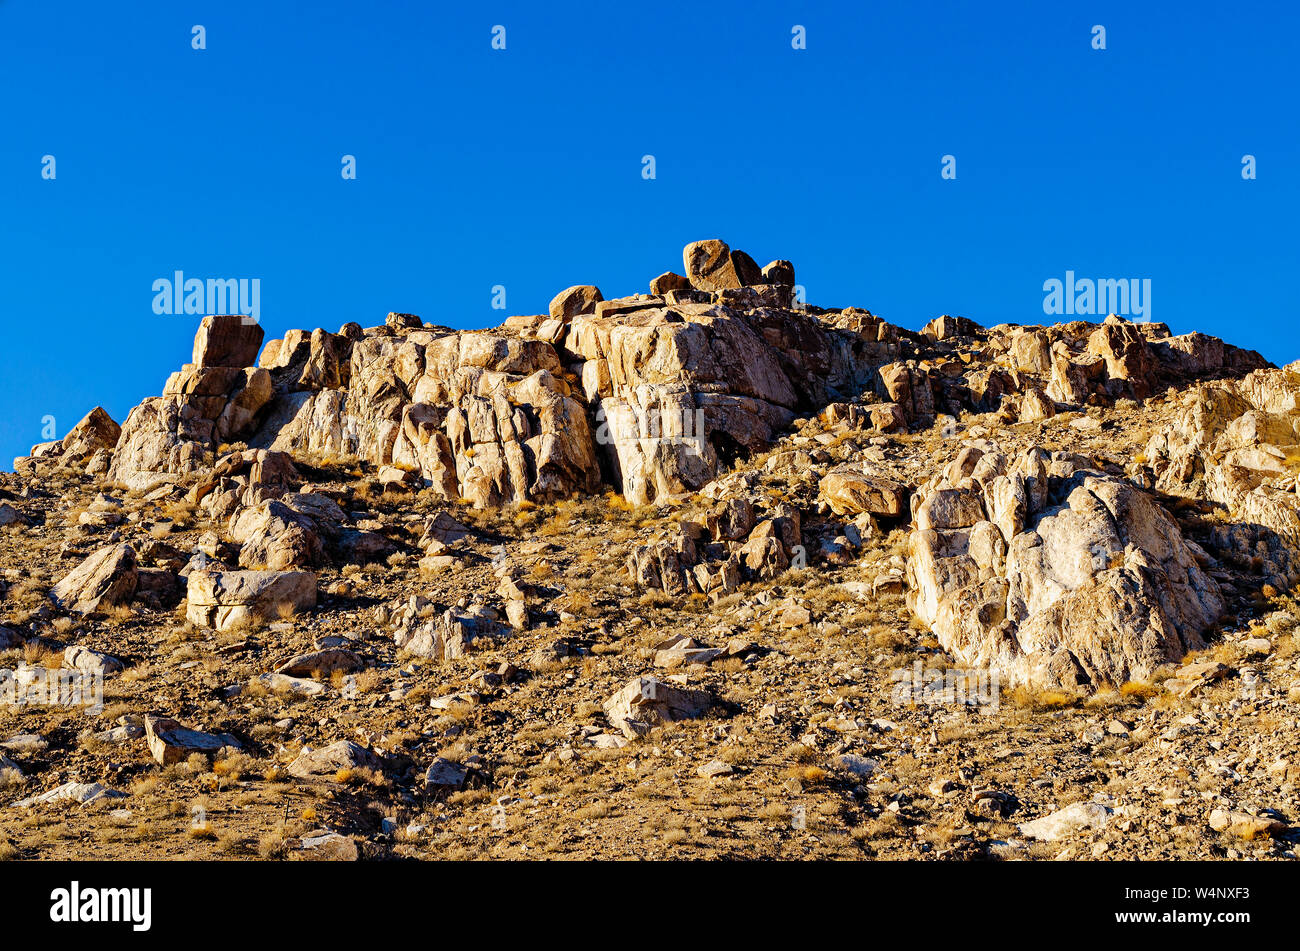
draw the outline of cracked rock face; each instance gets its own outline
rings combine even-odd
[[[380,326],[291,331],[264,344],[262,328],[238,316],[204,317],[187,363],[118,426],[99,408],[61,440],[42,444],[15,464],[30,475],[43,465],[77,466],[130,490],[183,498],[224,528],[225,561],[246,571],[193,571],[188,578],[190,619],[222,630],[315,605],[315,570],[387,559],[397,548],[391,538],[305,484],[313,465],[369,465],[385,492],[429,494],[442,503],[491,509],[617,490],[632,505],[674,504],[700,491],[722,506],[706,523],[638,540],[625,561],[633,584],[679,596],[725,594],[807,564],[800,509],[792,505],[759,505],[727,475],[813,417],[873,440],[984,413],[996,423],[1030,426],[1063,414],[1147,398],[1172,385],[1191,382],[1179,422],[1151,438],[1146,471],[1134,481],[1088,469],[1086,460],[976,441],[942,472],[898,479],[872,448],[826,467],[827,452],[812,445],[770,456],[767,473],[815,473],[818,506],[853,521],[813,546],[814,556],[844,565],[865,534],[910,522],[909,599],[917,616],[962,663],[993,668],[1014,682],[1096,684],[1138,679],[1200,645],[1222,610],[1221,592],[1199,563],[1206,558],[1142,487],[1225,505],[1237,523],[1216,529],[1247,558],[1262,558],[1267,581],[1281,591],[1300,581],[1300,507],[1296,476],[1300,460],[1300,371],[1267,369],[1259,356],[1198,333],[1173,336],[1165,325],[1078,321],[1046,327],[983,326],[944,314],[912,334],[858,308],[823,310],[795,301],[793,264],[779,259],[760,269],[750,256],[712,238],[685,247],[682,274],[662,272],[645,293],[607,300],[594,284],[559,291],[544,315],[512,317],[493,331],[464,331],[426,324],[416,315],[391,312]],[[158,586],[121,546],[97,552],[50,592],[56,603],[84,611],[126,603]],[[404,631],[398,643],[415,654],[450,659],[502,626],[497,618],[451,612]],[[457,562],[431,539],[421,563],[433,573]],[[109,528],[115,513],[87,512],[81,522]],[[522,601],[507,610],[512,627],[528,625]],[[24,525],[24,513],[6,502],[5,522]],[[872,583],[897,588],[895,575]]]
[[[1009,459],[993,443],[966,449],[947,469],[918,490],[912,501],[914,525],[909,541],[909,602],[917,616],[934,631],[943,647],[968,666],[990,668],[1010,682],[1043,685],[1117,684],[1150,678],[1156,667],[1204,646],[1203,636],[1224,609],[1218,586],[1198,565],[1196,551],[1164,510],[1127,481],[1086,469],[1068,456],[1031,450]]]
[[[1300,501],[1297,478],[1300,473],[1300,363],[1285,367],[1253,371],[1241,379],[1202,384],[1183,394],[1178,418],[1150,439],[1146,452],[1158,488],[1173,495],[1195,498],[1201,496],[1224,507],[1234,524],[1220,528],[1221,540],[1250,558],[1262,558],[1262,574],[1277,590],[1285,590],[1300,581],[1300,563],[1293,552],[1300,543]]]

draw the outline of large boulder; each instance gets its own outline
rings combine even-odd
[[[186,760],[193,754],[213,755],[228,747],[236,749],[241,748],[238,740],[228,734],[213,734],[188,728],[173,718],[147,715],[144,720],[145,735],[151,753],[160,765],[169,766]]]
[[[222,571],[200,570],[189,574],[187,592],[187,619],[195,624],[224,631],[255,621],[275,621],[315,607],[317,594],[317,580],[314,571]]]
[[[102,407],[96,407],[74,426],[62,441],[62,449],[65,457],[81,458],[90,456],[100,450],[114,450],[121,433],[121,428]]]
[[[861,468],[852,466],[842,466],[833,470],[823,477],[819,484],[819,497],[827,503],[835,514],[843,516],[865,513],[883,517],[897,517],[905,513],[909,491],[907,486],[882,474],[865,471]]]
[[[933,630],[943,646],[965,665],[990,668],[1010,682],[1068,686],[1112,684],[1149,679],[1160,664],[1179,660],[1186,652],[1204,647],[1204,635],[1224,609],[1217,583],[1199,567],[1195,549],[1185,540],[1173,519],[1151,498],[1126,481],[1088,468],[1086,459],[1032,449],[1010,458],[992,443],[968,448],[913,496],[914,527],[909,540],[908,601],[917,618]]]
[[[137,558],[134,550],[129,544],[120,544],[99,549],[90,555],[76,568],[56,584],[48,593],[54,603],[64,610],[89,613],[130,603],[135,594],[138,581]]]
[[[712,705],[712,697],[707,691],[688,689],[674,686],[652,677],[635,677],[604,703],[604,713],[609,722],[630,738],[643,735],[655,726],[668,722],[699,717],[706,713]]]
[[[592,285],[578,285],[567,288],[559,293],[550,301],[548,309],[550,318],[568,322],[572,317],[584,314],[594,313],[596,304],[604,300],[599,288]]]
[[[202,319],[194,341],[192,363],[197,367],[220,367],[241,368],[253,366],[263,339],[264,332],[260,325],[250,318],[234,315],[230,316],[209,316]]]
[[[719,291],[763,283],[763,275],[753,259],[742,251],[732,251],[726,243],[717,238],[690,243],[683,249],[683,258],[686,275],[696,289],[711,291]]]

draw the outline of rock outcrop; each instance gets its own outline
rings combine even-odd
[[[1176,523],[1155,501],[1125,480],[1093,470],[1085,459],[1033,449],[1008,458],[994,443],[968,446],[946,469],[917,490],[912,502],[913,525],[908,560],[909,602],[917,617],[934,631],[943,647],[968,666],[992,668],[1010,682],[1074,687],[1148,680],[1158,666],[1204,646],[1204,636],[1224,608],[1217,584],[1198,565],[1198,550],[1184,539]]]
[[[1199,385],[1181,396],[1179,416],[1148,442],[1144,461],[1160,490],[1177,496],[1202,497],[1223,507],[1231,522],[1215,529],[1221,546],[1236,550],[1244,560],[1259,559],[1261,580],[1279,590],[1288,590],[1300,581],[1300,561],[1295,554],[1300,538],[1300,363],[1281,368],[1254,371],[1240,379]]]

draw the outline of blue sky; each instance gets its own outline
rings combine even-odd
[[[680,270],[683,244],[719,236],[759,259],[790,258],[812,304],[863,307],[911,329],[944,312],[983,322],[1043,322],[1043,281],[1065,276],[1150,279],[1153,319],[1222,336],[1281,363],[1300,357],[1294,325],[1300,147],[1296,110],[1300,12],[1280,3],[663,3],[429,3],[79,2],[0,0],[0,467],[41,439],[42,419],[53,415],[59,436],[98,403],[119,421],[187,358],[197,317],[154,314],[152,283],[181,269],[188,277],[260,279],[262,322],[271,338],[289,328],[378,323],[392,309],[456,327],[492,327],[509,314],[543,312],[552,294],[571,283],[597,283],[608,297],[641,291],[663,269]],[[356,156],[357,179],[341,178],[342,155]],[[1244,154],[1256,156],[1257,180],[1242,180]],[[493,285],[506,287],[506,311],[491,309]],[[206,27],[206,50],[191,49],[193,25]],[[942,155],[956,157],[956,179],[941,178]],[[791,49],[794,25],[806,27],[807,49]],[[506,50],[490,48],[496,24],[506,27]],[[1091,48],[1095,24],[1106,27],[1106,50]],[[56,179],[42,179],[42,156],[55,156]],[[644,154],[655,156],[655,180],[641,178]]]

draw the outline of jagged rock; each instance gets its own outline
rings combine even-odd
[[[652,677],[637,677],[630,681],[604,703],[604,711],[609,722],[620,729],[630,738],[645,734],[655,725],[664,722],[700,717],[712,706],[712,699],[707,691],[684,689],[667,684]]]
[[[508,635],[509,628],[497,620],[489,610],[473,608],[463,613],[452,608],[418,625],[399,626],[394,635],[396,646],[414,655],[440,660],[453,660],[480,646],[481,641],[489,643]]]
[[[295,613],[315,607],[317,590],[315,573],[304,571],[201,571],[193,571],[188,578],[186,618],[192,623],[225,631],[256,620],[280,620]]]
[[[364,560],[364,551],[358,550],[359,535],[370,536],[343,527],[347,516],[333,500],[319,493],[288,493],[237,511],[231,518],[229,529],[231,538],[241,546],[239,561],[241,567],[257,570],[284,570],[297,567],[316,567],[326,562],[326,543],[342,561]],[[391,547],[385,540],[379,540],[376,555]]]
[[[934,391],[929,376],[918,368],[907,363],[893,363],[879,368],[879,378],[884,394],[897,405],[910,422],[922,423],[934,418],[935,412]]]
[[[722,500],[714,507],[707,520],[707,526],[714,540],[737,541],[747,538],[754,526],[756,520],[753,506],[748,499],[733,497]]]
[[[1040,421],[1057,415],[1055,405],[1048,399],[1044,393],[1036,388],[1030,388],[1024,394],[1021,401],[1018,421],[1023,423]]]
[[[1283,368],[1254,371],[1239,380],[1196,386],[1181,397],[1176,420],[1152,437],[1145,450],[1159,489],[1174,495],[1200,495],[1224,507],[1235,525],[1220,532],[1224,547],[1236,549],[1249,558],[1263,557],[1266,580],[1282,591],[1300,581],[1300,566],[1293,550],[1300,545],[1300,498],[1294,490],[1300,467],[1300,363]]]
[[[965,665],[991,668],[1010,681],[1072,686],[1149,679],[1158,666],[1204,646],[1203,635],[1224,608],[1217,584],[1203,572],[1174,521],[1146,495],[1122,480],[1083,468],[1077,459],[1030,450],[1010,460],[993,444],[965,449],[948,468],[916,492],[912,506],[917,519],[909,540],[908,601],[918,618],[935,632],[944,648]]]
[[[113,452],[121,433],[121,428],[102,407],[96,407],[74,426],[61,442],[63,460],[86,459],[101,451]]]
[[[421,548],[427,548],[434,542],[444,545],[451,545],[470,535],[470,529],[461,523],[445,511],[440,511],[428,519],[423,530],[419,543]]]
[[[196,482],[187,495],[188,500],[200,505],[215,519],[230,518],[234,527],[234,517],[243,508],[254,507],[266,501],[279,499],[303,481],[291,457],[284,453],[258,449],[234,452],[224,456],[215,463],[210,472]]]
[[[214,754],[227,747],[240,748],[239,742],[228,734],[216,735],[186,728],[178,720],[149,715],[144,718],[144,729],[149,748],[156,761],[164,766],[180,762],[197,753],[208,755]]]
[[[897,517],[905,512],[908,499],[908,487],[883,475],[866,472],[851,466],[836,468],[821,479],[819,485],[819,495],[837,515],[855,515],[863,513],[884,517]]]
[[[164,483],[180,481],[210,466],[220,442],[236,439],[250,431],[274,394],[268,370],[251,366],[235,367],[231,362],[254,354],[263,334],[259,325],[243,324],[241,318],[204,318],[195,342],[194,363],[186,364],[169,378],[160,397],[150,397],[132,410],[124,424],[108,475],[110,480],[134,490],[147,491]]]
[[[245,368],[253,365],[265,334],[259,324],[247,318],[239,316],[214,316],[203,318],[194,341],[192,362],[197,368],[214,367]]]
[[[54,603],[65,610],[74,611],[85,614],[129,603],[135,594],[138,581],[136,554],[133,548],[126,543],[99,549],[88,557],[49,591],[49,596]]]
[[[678,635],[656,645],[653,663],[655,667],[671,668],[693,664],[708,664],[724,655],[723,649],[707,647],[692,637]]]

